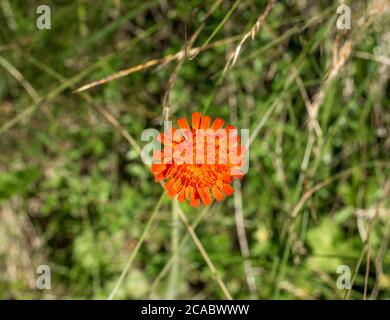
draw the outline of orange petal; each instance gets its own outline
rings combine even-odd
[[[182,186],[180,179],[177,179],[175,183],[172,186],[168,192],[168,196],[172,198],[181,190]]]
[[[217,186],[213,186],[212,189],[212,193],[214,197],[217,201],[219,201],[223,200],[224,197],[222,193]]]
[[[198,188],[198,191],[202,201],[204,205],[210,205],[212,204],[212,200],[208,186],[204,188]]]
[[[172,189],[167,192],[169,193],[167,193],[169,198],[173,199],[176,194],[176,192],[173,192]]]
[[[178,124],[181,129],[191,129],[188,123],[186,118],[181,118],[177,120]]]
[[[158,136],[157,140],[158,138],[158,142],[159,141],[163,143],[164,143],[164,142],[166,139],[164,134],[162,133],[161,132]]]
[[[155,173],[159,173],[163,171],[166,167],[165,164],[152,164],[151,169],[152,172]]]
[[[192,128],[194,129],[198,129],[200,125],[201,116],[200,112],[196,112],[192,114]]]
[[[163,172],[160,173],[155,175],[155,181],[158,182],[164,180],[165,176],[163,173]]]
[[[193,186],[189,187],[190,195],[190,206],[197,207],[199,206],[199,200],[197,196],[196,190]]]
[[[222,180],[228,183],[230,183],[232,179],[231,175],[227,173],[221,173],[221,176]]]
[[[154,164],[168,164],[172,163],[172,151],[167,152],[167,150],[164,150],[164,152],[158,151],[154,152],[153,155],[153,159],[156,163]]]
[[[179,130],[175,131],[175,132],[172,137],[172,141],[175,143],[179,143],[183,141],[184,139],[183,132],[184,134],[184,128],[183,131]]]
[[[232,195],[234,193],[234,189],[228,184],[224,184],[222,187],[223,192],[228,196]]]
[[[201,118],[201,122],[200,127],[202,129],[208,129],[210,124],[210,117],[206,116],[204,116]]]
[[[189,193],[191,202],[193,200],[195,200],[195,188],[191,186],[189,186]]]
[[[222,128],[223,124],[224,124],[224,120],[220,118],[216,118],[211,127],[214,131],[216,131]]]
[[[190,204],[190,206],[198,208],[200,204],[200,203],[199,199],[195,199],[193,202],[191,199]]]
[[[172,186],[175,181],[174,179],[170,179],[165,185],[166,186],[164,186],[167,191],[168,191],[170,190]]]
[[[180,202],[184,202],[186,200],[187,196],[187,188],[184,186],[181,191],[178,197],[178,201]]]
[[[232,125],[228,125],[225,129],[229,131],[231,130],[234,131],[232,130],[237,130],[237,128],[236,127]]]

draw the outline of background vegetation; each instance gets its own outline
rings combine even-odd
[[[337,8],[343,1],[279,0],[266,10],[268,1],[168,0],[46,1],[52,15],[51,30],[37,30],[36,9],[43,1],[23,0],[0,0],[0,298],[98,299],[173,298],[226,299],[221,283],[235,299],[335,299],[390,299],[390,254],[388,248],[390,233],[389,183],[390,163],[390,3],[385,0],[345,2],[352,7],[352,30],[336,29]],[[242,128],[249,128],[252,135],[249,172],[241,183],[235,183],[235,196],[206,208],[194,209],[167,199],[138,155],[142,130],[160,127],[164,109],[172,120],[199,110]],[[42,264],[50,265],[52,290],[36,290],[36,267]],[[336,285],[340,264],[351,267],[352,290],[339,290]],[[132,67],[125,76],[79,93],[73,92],[84,85]],[[182,212],[195,229],[195,237],[183,222]],[[204,258],[209,258],[221,277],[211,272]],[[193,240],[200,239],[203,250]]]

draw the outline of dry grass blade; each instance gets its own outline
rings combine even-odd
[[[261,26],[270,12],[272,8],[276,2],[276,0],[272,0],[266,7],[264,11],[258,18],[248,33],[246,33],[235,50],[229,57],[227,62],[223,71],[223,76],[224,76],[228,68],[234,66],[238,58],[242,48],[244,44],[250,36],[251,37],[253,41],[256,34],[259,30]]]
[[[390,66],[390,58],[382,55],[376,55],[366,52],[358,51],[353,55],[356,57],[362,59],[374,61],[385,65]]]
[[[102,85],[114,80],[124,77],[133,73],[139,72],[150,68],[159,65],[163,66],[175,60],[179,61],[188,55],[193,56],[205,50],[217,47],[236,41],[237,37],[232,37],[213,42],[203,47],[192,48],[188,50],[185,48],[172,55],[168,55],[158,59],[153,59],[146,62],[117,72],[111,75],[99,80],[89,83],[78,88],[73,92],[79,93],[90,89],[94,87]]]
[[[165,57],[160,59],[156,59],[150,60],[145,63],[123,70],[120,71],[102,79],[93,82],[85,85],[75,90],[76,93],[84,91],[100,85],[102,85],[113,80],[124,77],[132,73],[138,72],[152,67],[161,64],[165,63],[170,60],[173,56],[167,56]]]

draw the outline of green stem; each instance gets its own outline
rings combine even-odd
[[[156,216],[163,201],[165,197],[165,193],[162,193],[158,202],[157,203],[155,208],[147,223],[143,232],[133,252],[131,253],[121,274],[115,285],[108,298],[108,300],[112,300],[117,292],[125,277],[128,273],[133,262],[145,239],[149,229]]]

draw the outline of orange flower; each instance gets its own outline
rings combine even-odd
[[[192,116],[192,129],[185,118],[178,119],[179,130],[172,128],[167,132],[160,134],[159,138],[164,146],[163,150],[153,153],[154,160],[158,162],[152,165],[151,170],[154,175],[156,182],[166,180],[165,187],[169,197],[174,198],[177,194],[179,202],[185,202],[188,198],[191,206],[198,207],[201,199],[204,205],[212,205],[212,196],[218,201],[223,200],[224,195],[231,196],[234,191],[230,184],[234,177],[241,178],[243,174],[240,169],[243,164],[244,148],[240,146],[236,128],[232,126],[223,127],[224,120],[217,118],[210,127],[210,117],[202,115],[196,111]]]

